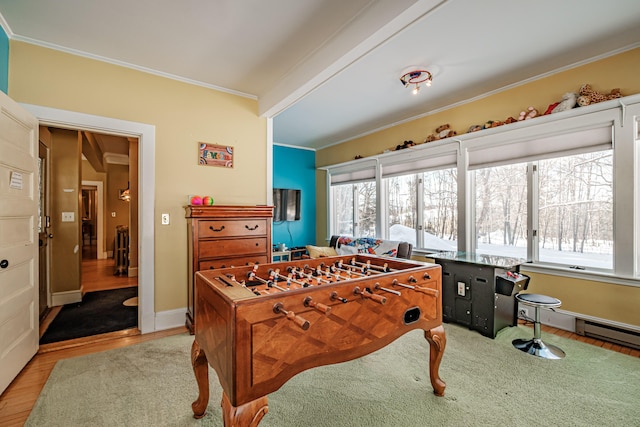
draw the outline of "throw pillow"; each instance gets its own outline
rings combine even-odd
[[[331,247],[320,247],[311,245],[307,245],[306,248],[310,258],[315,258],[331,256],[336,256],[337,254],[336,250]]]

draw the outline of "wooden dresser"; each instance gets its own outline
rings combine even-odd
[[[188,310],[186,314],[186,326],[193,335],[194,331],[195,308],[194,303],[194,276],[197,271],[248,265],[259,263],[263,264],[272,262],[272,254],[271,233],[273,210],[273,206],[247,206],[216,205],[212,206],[186,206],[188,246]]]

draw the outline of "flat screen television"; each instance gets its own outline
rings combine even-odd
[[[284,221],[295,221],[300,220],[301,200],[301,190],[295,189],[278,189],[274,188],[273,191],[274,216],[273,220],[277,222]]]

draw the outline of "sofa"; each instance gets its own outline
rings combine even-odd
[[[413,244],[408,242],[369,238],[355,238],[350,236],[332,235],[330,241],[329,246],[336,249],[339,254],[342,249],[346,249],[349,245],[349,251],[364,253],[370,253],[385,256],[394,256],[398,258],[407,259],[411,258]]]

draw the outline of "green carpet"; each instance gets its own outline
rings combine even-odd
[[[520,326],[505,329],[493,340],[454,324],[445,324],[447,343],[440,371],[441,377],[447,384],[444,398],[433,395],[428,374],[428,345],[421,331],[412,331],[380,351],[350,362],[311,369],[296,376],[269,397],[269,412],[261,422],[260,427],[428,426],[640,426],[640,359],[548,334],[542,338],[566,351],[567,357],[562,360],[547,361],[521,352],[511,346],[512,339],[532,336],[532,329]],[[191,403],[197,396],[197,388],[190,362],[191,335],[181,334],[120,349],[64,360],[57,363],[26,424],[34,426],[222,426],[220,403],[221,391],[214,371],[210,370],[211,394],[207,415],[199,421],[192,418]]]

